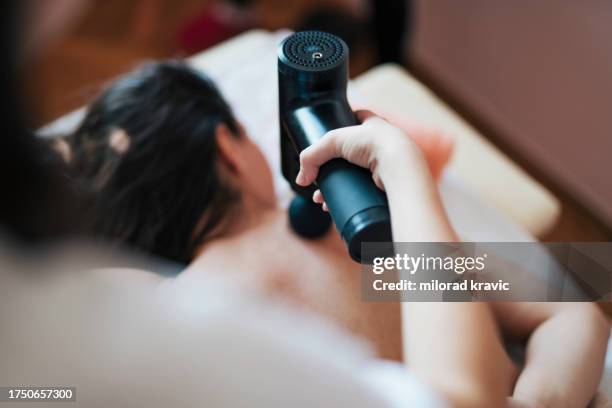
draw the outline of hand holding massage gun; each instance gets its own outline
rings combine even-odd
[[[348,103],[346,93],[348,78],[348,47],[342,40],[328,33],[316,31],[294,33],[281,43],[278,50],[279,104],[281,160],[282,172],[296,194],[289,208],[289,220],[294,231],[300,235],[309,238],[317,238],[326,233],[330,224],[330,214],[337,229],[347,246],[350,256],[357,262],[362,261],[361,242],[392,242],[389,209],[385,193],[374,184],[371,173],[366,169],[354,165],[343,159],[334,159],[321,166],[316,182],[324,197],[329,210],[329,215],[322,210],[320,206],[312,202],[312,196],[317,186],[301,187],[294,182],[299,170],[299,153],[334,129],[358,124],[353,112]]]

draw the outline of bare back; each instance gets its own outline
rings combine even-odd
[[[190,284],[197,284],[199,278],[212,273],[220,273],[258,287],[298,307],[303,307],[336,321],[353,333],[370,341],[380,357],[401,360],[400,315],[399,304],[386,302],[365,302],[361,300],[360,265],[351,260],[336,231],[332,229],[325,237],[317,240],[306,240],[295,235],[289,228],[285,211],[276,210],[266,215],[256,226],[229,238],[220,238],[201,247],[195,260],[181,275],[179,279],[190,280]]]

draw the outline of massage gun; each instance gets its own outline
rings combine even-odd
[[[296,194],[289,208],[289,221],[294,231],[304,237],[315,238],[323,235],[329,228],[331,218],[347,246],[350,256],[357,262],[369,262],[369,259],[362,259],[361,242],[392,242],[389,210],[386,195],[373,182],[372,175],[368,170],[352,164],[343,159],[334,159],[321,166],[315,186],[301,187],[294,182],[299,170],[299,153],[334,129],[358,124],[354,114],[348,103],[346,94],[348,79],[348,48],[344,41],[328,33],[316,31],[306,31],[292,34],[280,44],[278,51],[279,105],[281,163],[283,175]],[[312,202],[312,195],[317,187],[321,190],[329,210],[329,215],[322,210],[320,206]]]

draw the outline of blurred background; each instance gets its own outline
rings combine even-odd
[[[67,35],[29,65],[24,75],[26,89],[36,103],[35,126],[40,126],[86,103],[105,82],[149,59],[189,56],[250,29],[321,29],[338,35],[348,41],[351,51],[351,76],[357,75],[376,65],[387,62],[401,64],[434,91],[515,161],[552,191],[562,201],[562,215],[557,225],[544,239],[550,241],[612,241],[612,74],[612,2],[601,0],[543,0],[539,1],[467,0],[254,0],[94,0]]]

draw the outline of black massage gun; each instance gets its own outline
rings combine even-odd
[[[350,256],[357,262],[369,262],[369,259],[362,259],[361,242],[392,242],[389,210],[386,195],[374,184],[371,172],[341,159],[334,159],[321,166],[315,186],[301,187],[294,182],[299,170],[299,153],[325,135],[329,130],[358,124],[346,96],[348,77],[348,48],[344,41],[328,33],[316,31],[306,31],[292,34],[280,44],[278,52],[279,105],[281,162],[283,175],[297,194],[289,207],[289,218],[292,229],[302,236],[312,238],[320,237],[328,230],[330,223],[329,215],[321,210],[320,206],[312,202],[312,195],[317,187],[321,190],[336,228],[347,245]]]

